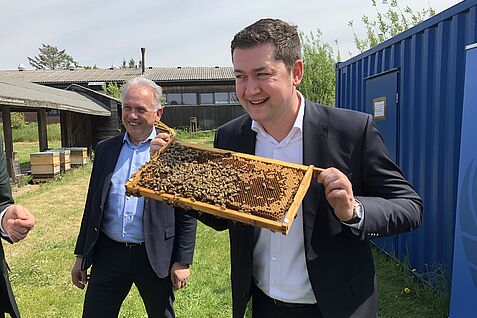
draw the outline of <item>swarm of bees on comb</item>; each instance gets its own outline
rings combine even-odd
[[[191,148],[174,141],[165,152],[151,159],[149,163],[141,169],[141,177],[138,182],[137,186],[152,190],[157,194],[167,193],[175,197],[167,203],[186,208],[191,208],[180,199],[184,198],[193,202],[197,201],[210,204],[220,209],[229,209],[258,216],[275,221],[281,221],[290,206],[304,176],[305,171],[275,164],[233,156],[229,153],[219,153]]]

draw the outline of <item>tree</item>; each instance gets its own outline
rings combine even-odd
[[[336,60],[332,47],[327,43],[323,42],[321,30],[317,29],[316,33],[312,32],[308,35],[300,34],[303,50],[303,59],[305,66],[303,78],[299,88],[300,91],[307,99],[327,105],[334,105],[335,101],[335,68]]]
[[[42,44],[42,47],[38,49],[40,53],[36,56],[32,57],[27,57],[30,65],[37,69],[51,69],[49,70],[58,69],[66,69],[72,66],[77,67],[78,63],[68,54],[64,50],[60,50],[55,46],[48,45]]]
[[[24,113],[20,112],[12,112],[11,115],[11,124],[12,128],[21,128],[27,125],[27,123],[25,119]]]
[[[430,17],[435,16],[435,10],[431,7],[415,12],[407,5],[403,11],[399,6],[397,0],[381,0],[381,4],[388,7],[383,13],[382,10],[377,4],[376,0],[371,0],[372,6],[376,9],[377,15],[375,20],[369,19],[371,18],[364,14],[361,20],[366,28],[366,38],[360,39],[357,35],[354,29],[354,23],[352,20],[347,23],[353,30],[355,46],[361,52],[371,48],[400,33]]]
[[[120,99],[120,89],[122,85],[118,85],[118,83],[113,82],[109,82],[106,88],[106,90],[107,94],[117,99]]]
[[[87,69],[98,69],[97,65],[95,63],[93,66],[83,65],[82,68]]]
[[[138,68],[138,64],[136,62],[134,58],[130,58],[128,62],[124,58],[122,61],[120,69],[121,68]],[[140,64],[139,65],[140,67]]]

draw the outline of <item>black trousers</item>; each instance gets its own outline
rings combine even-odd
[[[285,303],[274,299],[265,294],[253,283],[252,290],[252,317],[255,318],[323,318],[317,304],[301,304]]]
[[[83,313],[84,318],[113,318],[118,317],[121,306],[134,282],[144,302],[148,317],[160,318],[164,317],[169,318],[176,317],[172,306],[174,298],[172,283],[169,276],[162,279],[155,274],[149,262],[144,245],[128,247],[124,244],[112,240],[102,233],[97,243],[98,245],[93,259],[93,263],[85,297]]]

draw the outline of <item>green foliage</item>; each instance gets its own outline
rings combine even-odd
[[[27,57],[30,64],[32,66],[36,69],[51,69],[49,70],[58,69],[66,69],[72,66],[77,67],[78,63],[68,54],[64,50],[60,50],[55,46],[48,45],[42,44],[42,48],[38,48],[39,52],[37,56],[31,57]]]
[[[107,94],[115,98],[120,99],[120,88],[121,86],[114,82],[109,82],[106,88],[106,90]]]
[[[24,127],[24,126],[28,124],[26,123],[24,113],[20,112],[12,112],[11,115],[11,125],[13,129]]]
[[[375,20],[364,14],[361,19],[366,29],[366,37],[361,39],[356,33],[354,27],[354,23],[352,20],[348,22],[348,26],[352,28],[354,36],[355,47],[361,52],[371,48],[400,33],[430,17],[435,16],[435,10],[431,7],[415,12],[411,7],[407,6],[402,11],[397,0],[381,0],[381,4],[384,8],[379,7],[376,0],[371,0],[372,6],[376,9],[377,16]]]
[[[92,66],[86,66],[88,65],[82,66],[84,69],[98,69],[97,65],[95,64]]]
[[[336,59],[334,56],[334,52],[331,46],[323,41],[321,30],[317,29],[316,33],[312,32],[308,35],[300,34],[302,42],[303,52],[303,58],[305,66],[303,79],[299,87],[300,92],[307,98],[313,101],[328,105],[334,105],[335,99],[335,69]]]
[[[139,64],[141,63],[137,64],[134,58],[130,58],[129,61],[126,61],[126,59],[123,59],[121,64],[120,68],[137,68],[141,65]]]

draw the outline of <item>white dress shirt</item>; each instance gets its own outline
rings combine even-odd
[[[2,225],[2,222],[4,215],[5,214],[8,207],[4,209],[0,214],[0,235],[6,237],[4,236],[8,236],[8,235],[4,229]]]
[[[268,296],[281,301],[292,303],[317,303],[309,279],[305,258],[302,205],[300,205],[292,227],[286,236],[280,233],[274,233],[269,230],[262,228],[253,252],[253,276],[258,287]],[[304,111],[304,97],[298,92],[301,101],[298,114],[292,129],[289,133],[281,142],[277,142],[273,137],[268,134],[258,122],[252,121],[252,128],[257,134],[256,140],[255,155],[276,159],[288,162],[302,164],[303,160],[303,136],[302,132]]]

